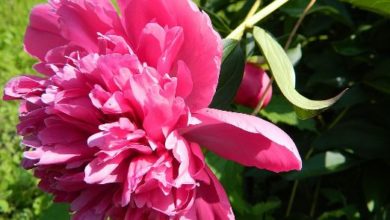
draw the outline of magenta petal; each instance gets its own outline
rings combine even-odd
[[[58,16],[53,12],[54,8],[48,4],[43,4],[35,7],[32,11],[30,17],[30,23],[25,34],[24,45],[27,52],[34,56],[39,58],[40,60],[44,60],[46,53],[50,50],[57,47],[64,45],[69,42],[60,35],[60,29],[58,20]]]
[[[19,76],[10,80],[5,86],[4,91],[4,95],[3,99],[6,100],[11,100],[16,99],[27,98],[27,96],[32,96],[36,95],[39,96],[42,92],[46,83],[46,80],[42,78],[34,76]]]
[[[183,220],[205,220],[203,219],[212,220],[234,220],[235,218],[230,205],[229,201],[223,188],[215,176],[207,166],[204,171],[210,178],[210,183],[201,182],[200,186],[196,189],[196,198],[194,203],[191,209],[183,216],[178,219]]]
[[[61,29],[61,35],[74,44],[84,48],[87,52],[98,51],[98,33],[105,34],[110,31],[120,31],[119,24],[119,18],[115,10],[110,2],[106,0],[92,1],[94,0],[85,0],[81,1],[62,1],[56,13],[59,15],[59,21]]]
[[[175,59],[171,61],[173,64],[177,61],[182,60],[187,66],[191,74],[193,85],[192,93],[186,98],[186,102],[192,110],[198,110],[206,107],[210,104],[216,89],[220,68],[222,52],[222,42],[220,37],[213,29],[209,18],[206,13],[201,12],[194,3],[188,0],[173,0],[169,1],[163,0],[155,0],[152,5],[149,0],[118,0],[124,20],[123,22],[131,45],[136,48],[145,26],[151,22],[156,23],[163,27],[173,28],[174,27],[180,27],[184,36],[183,43]],[[175,46],[172,50],[174,53]],[[176,43],[173,45],[181,45]]]
[[[156,67],[157,65],[158,59],[161,55],[164,47],[165,35],[165,31],[162,27],[155,23],[150,23],[145,26],[145,27],[140,37],[138,46],[137,51],[137,55],[141,61],[147,62],[149,66],[153,66]]]
[[[263,106],[264,108],[270,102],[272,95],[272,85],[268,90],[267,87],[270,82],[270,79],[266,73],[262,68],[255,65],[256,64],[248,63],[245,66],[245,70],[243,78],[240,86],[237,92],[235,99],[236,103],[255,108],[258,104],[261,99],[264,95]]]
[[[302,166],[300,156],[294,143],[288,135],[276,126],[260,118],[243,114],[223,111],[212,109],[204,109],[192,115],[198,120],[197,124],[182,131],[184,136],[190,141],[194,141],[227,159],[232,160],[247,166],[253,166],[269,170],[276,172],[280,172],[294,170],[300,170]]]

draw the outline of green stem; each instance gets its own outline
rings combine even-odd
[[[294,202],[295,197],[298,185],[299,185],[299,181],[297,180],[295,180],[293,186],[288,205],[285,217],[287,217],[289,216],[291,212],[292,206]],[[306,154],[304,159],[307,160],[311,156],[314,151],[314,149],[312,146]]]
[[[288,1],[289,0],[275,0],[270,4],[265,7],[261,10],[252,16],[246,19],[234,30],[227,37],[227,38],[237,40],[241,40],[242,37],[244,32],[246,28],[252,28],[254,25],[280,7]]]
[[[313,201],[310,211],[310,217],[313,217],[314,216],[317,203],[318,199],[321,186],[321,178],[320,178],[317,183],[316,186],[314,194]]]
[[[272,86],[272,84],[274,80],[274,79],[272,76],[268,84],[267,85],[265,92],[263,93],[255,109],[252,113],[252,115],[256,115],[259,114],[260,111],[263,106],[267,93],[269,93],[270,90]]]
[[[309,11],[314,5],[316,1],[317,0],[311,0],[304,10],[303,12],[294,26],[294,27],[291,33],[290,34],[288,39],[284,48],[286,50],[288,49],[293,39],[293,38],[297,32],[299,27],[303,21],[305,17]]]
[[[298,180],[295,180],[293,186],[289,201],[285,217],[288,217],[290,215],[292,207],[295,197],[299,182]]]
[[[348,107],[344,109],[333,121],[328,127],[328,131],[329,130],[335,126],[345,115],[348,111],[349,109],[349,107]]]
[[[261,4],[261,0],[256,0],[255,2],[248,13],[245,19],[245,21],[247,20],[254,15],[259,8]]]

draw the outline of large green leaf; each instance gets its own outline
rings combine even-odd
[[[390,158],[390,141],[388,137],[388,128],[375,124],[367,119],[355,119],[350,121],[341,122],[329,130],[321,134],[313,143],[316,148],[324,150],[327,149],[340,149],[352,151],[355,154],[362,158],[370,159],[377,158]]]
[[[342,1],[350,3],[360,8],[371,11],[377,13],[389,16],[390,14],[390,0],[342,0]]]
[[[271,37],[266,31],[258,27],[254,27],[254,35],[255,39],[260,47],[274,77],[276,82],[284,96],[296,107],[297,114],[300,118],[305,119],[312,117],[319,113],[333,104],[342,96],[343,92],[336,96],[332,98],[325,100],[311,100],[299,94],[295,88],[295,72],[293,66],[290,61],[288,57],[282,47],[278,44],[276,40]]]
[[[223,52],[222,63],[217,90],[212,102],[211,107],[219,109],[228,109],[233,100],[240,85],[243,75],[245,63],[245,57],[244,53],[241,48],[240,42],[235,40],[229,39],[225,39],[223,42]]]
[[[357,164],[359,162],[351,158],[350,156],[339,153],[339,152],[328,151],[323,153],[320,153],[312,157],[307,160],[303,161],[303,169],[300,171],[296,171],[288,173],[284,175],[287,179],[302,179],[310,177],[319,176],[333,173],[342,171],[347,169]]]

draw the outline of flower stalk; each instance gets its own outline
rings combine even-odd
[[[241,40],[243,34],[246,29],[251,28],[257,23],[266,17],[286,3],[289,0],[276,0],[271,3],[258,12],[252,16],[248,17],[234,30],[227,37],[227,38],[237,40]],[[256,6],[256,2],[255,5],[253,6]]]

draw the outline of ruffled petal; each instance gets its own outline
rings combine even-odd
[[[53,12],[54,10],[53,6],[46,4],[41,4],[43,5],[38,5],[32,9],[30,16],[30,23],[25,34],[24,45],[27,52],[43,61],[45,58],[47,52],[54,48],[67,44],[69,42],[61,36],[60,31],[60,27],[58,19],[58,15]]]
[[[187,66],[191,74],[193,87],[192,91],[185,100],[189,107],[193,110],[198,110],[206,107],[210,104],[216,89],[220,68],[222,52],[222,45],[220,36],[213,30],[210,20],[206,13],[201,12],[194,3],[188,0],[171,0],[173,1],[155,0],[151,5],[149,0],[118,0],[122,15],[124,15],[123,20],[130,44],[133,48],[137,48],[139,44],[143,42],[141,38],[144,29],[148,23],[156,23],[160,26],[169,28],[180,27],[184,36],[183,43],[176,57],[172,62],[170,74],[176,76],[177,66],[177,61],[182,60]]]
[[[109,32],[115,33],[116,32],[121,32],[121,29],[119,17],[115,9],[109,1],[105,0],[94,1],[94,0],[71,1],[67,0],[62,0],[57,6],[56,15],[58,13],[61,30],[61,35],[75,45],[82,47],[89,52],[98,52],[98,34],[105,34]]]
[[[210,183],[201,182],[200,186],[197,189],[196,198],[192,207],[185,215],[178,218],[181,220],[201,220],[205,219],[210,220],[234,220],[235,218],[233,212],[226,194],[222,186],[219,182],[215,176],[207,166],[204,171],[210,179]]]
[[[212,109],[204,109],[194,114],[192,120],[194,125],[182,130],[183,136],[190,141],[194,141],[221,156],[229,160],[233,160],[246,166],[252,166],[276,172],[280,172],[294,170],[300,170],[302,165],[300,156],[294,143],[288,135],[276,126],[260,118],[239,113],[228,112]]]

